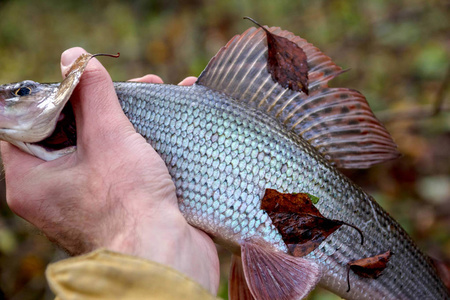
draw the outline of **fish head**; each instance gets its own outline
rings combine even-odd
[[[20,82],[0,85],[0,139],[15,145],[24,151],[46,160],[51,160],[61,156],[61,152],[68,153],[74,151],[65,146],[66,149],[53,149],[47,145],[44,141],[53,135],[58,124],[64,117],[64,111],[70,95],[65,94],[65,99],[61,99],[60,84],[43,84],[29,80]]]
[[[0,139],[8,141],[37,142],[46,138],[51,134],[53,130],[62,108],[57,107],[53,101],[58,90],[58,86],[54,84],[42,84],[29,80],[0,86]]]
[[[107,56],[118,57],[118,55],[84,53],[78,57],[72,65],[61,83],[51,84],[44,84],[28,80],[17,83],[0,85],[0,139],[8,142],[31,154],[44,160],[52,160],[75,151],[76,145],[76,127],[74,115],[69,100],[81,77],[90,59],[96,56]]]

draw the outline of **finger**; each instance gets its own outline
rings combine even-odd
[[[191,76],[189,77],[188,77],[182,80],[178,85],[182,85],[187,86],[193,85],[197,80],[197,77]]]
[[[126,117],[123,112],[118,101],[112,81],[107,71],[97,59],[93,58],[88,64],[85,71],[81,77],[80,81],[71,98],[77,125],[78,147],[81,144],[88,144],[94,147],[98,146],[95,142],[105,143],[107,141],[98,137],[111,137],[113,132],[117,135],[119,133],[118,129],[125,129],[130,130],[131,124]],[[61,57],[61,71],[64,75],[72,63],[81,54],[86,52],[84,49],[77,47],[66,50]]]
[[[162,84],[163,82],[163,80],[158,76],[153,74],[149,74],[142,77],[130,79],[129,81],[136,82],[144,82],[149,83]]]

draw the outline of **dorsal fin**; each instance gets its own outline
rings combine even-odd
[[[245,102],[248,106],[256,108],[279,120],[290,130],[304,138],[336,166],[344,168],[363,168],[398,157],[396,146],[391,137],[382,124],[376,119],[363,95],[354,90],[343,88],[328,88],[328,81],[343,72],[341,68],[335,64],[317,48],[303,39],[277,27],[267,28],[271,33],[284,37],[297,44],[305,52],[309,69],[308,76],[308,85],[309,95],[284,88],[273,80],[267,69],[267,41],[265,33],[262,29],[250,28],[241,35],[234,36],[217,54],[209,63],[196,83],[227,94],[238,101]]]

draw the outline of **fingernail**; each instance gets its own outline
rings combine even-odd
[[[76,60],[77,56],[72,49],[67,49],[69,50],[64,51],[61,56],[61,66],[64,67],[68,67]]]
[[[86,52],[85,50],[79,47],[73,47],[75,48],[71,48],[63,52],[61,56],[61,66],[63,67],[67,67],[71,66],[76,59],[83,53]]]

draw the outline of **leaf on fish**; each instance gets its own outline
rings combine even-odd
[[[431,257],[430,256],[431,261],[437,272],[439,276],[449,291],[450,291],[450,262],[446,261],[442,261],[438,259]]]
[[[268,52],[267,67],[269,72],[272,76],[273,80],[277,82],[282,86],[298,92],[302,91],[308,95],[308,74],[309,68],[307,62],[307,57],[303,49],[293,42],[286,38],[276,35],[272,33],[254,20],[248,17],[244,17],[263,29],[266,32]]]
[[[349,266],[347,274],[348,288],[347,292],[351,291],[350,290],[350,285],[349,274],[351,270],[360,277],[376,279],[380,276],[382,272],[386,267],[389,260],[393,253],[389,250],[387,252],[374,256],[348,262],[348,266]]]
[[[288,248],[290,254],[297,257],[304,256],[316,249],[320,244],[324,240],[331,234],[343,225],[347,225],[356,229],[361,235],[361,245],[363,242],[363,234],[359,229],[352,225],[339,220],[326,219],[313,204],[309,194],[305,193],[292,194],[282,193],[272,189],[266,189],[265,195],[261,201],[261,208],[267,212],[274,225],[280,232]]]

